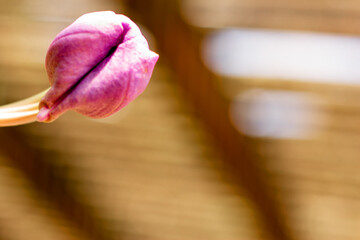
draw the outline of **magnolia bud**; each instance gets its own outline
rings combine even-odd
[[[143,92],[149,81],[158,58],[157,54],[149,50],[148,44],[135,23],[125,16],[106,11],[86,14],[82,16],[69,26],[59,33],[49,47],[46,58],[46,68],[51,87],[41,101],[39,107],[40,111],[37,116],[38,121],[45,122],[50,122],[54,120],[67,110],[72,110],[93,118],[103,118],[111,115],[125,106]]]

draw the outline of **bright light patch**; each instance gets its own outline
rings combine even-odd
[[[203,49],[203,57],[206,64],[209,68],[220,75],[240,77],[252,77],[281,79],[303,81],[333,83],[356,84],[360,84],[360,38],[356,37],[297,32],[258,30],[234,29],[232,30],[223,30],[217,31],[211,34],[205,39]]]
[[[270,91],[259,89],[255,89],[244,92],[234,99],[231,105],[230,114],[232,121],[239,131],[247,135],[258,137],[283,138],[288,138],[303,139],[312,137],[319,131],[318,126],[323,125],[324,116],[322,116],[322,112],[318,110],[320,101],[312,95],[297,92],[283,91]]]

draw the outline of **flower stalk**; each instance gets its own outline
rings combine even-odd
[[[45,90],[28,98],[12,103],[6,105],[0,106],[0,127],[13,126],[34,122],[37,120],[37,115],[39,111],[39,104],[41,100],[45,95],[49,89]]]

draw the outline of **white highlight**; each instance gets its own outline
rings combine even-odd
[[[264,30],[233,29],[217,31],[209,35],[205,40],[203,50],[203,55],[205,63],[209,68],[220,75],[240,77],[252,77],[281,79],[314,82],[356,84],[360,84],[360,38],[356,37],[336,35],[299,32],[276,31]]]
[[[241,132],[247,135],[258,137],[281,138],[286,138],[305,139],[313,137],[319,132],[319,126],[324,125],[325,116],[318,108],[321,101],[313,95],[304,93],[285,91],[271,91],[259,89],[254,89],[245,92],[237,96],[232,102],[230,110],[230,116],[233,123]]]

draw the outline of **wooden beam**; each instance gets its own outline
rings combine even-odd
[[[212,0],[208,1],[202,0],[184,0],[182,3],[182,13],[186,20],[193,25],[210,28],[236,27],[255,28],[270,28],[292,30],[297,30],[327,32],[331,32],[349,34],[360,34],[360,2],[348,0],[336,3],[332,0],[316,1],[302,1],[298,0],[294,1],[278,0],[280,1],[262,0],[250,1],[252,0],[237,1],[233,0],[217,1]]]
[[[160,58],[166,59],[179,77],[178,84],[182,86],[185,95],[194,107],[196,113],[206,125],[207,129],[223,156],[223,160],[235,182],[247,190],[249,198],[256,206],[266,232],[272,236],[272,239],[281,240],[293,239],[289,233],[282,215],[276,203],[270,193],[262,176],[261,171],[256,165],[256,159],[251,151],[246,147],[247,143],[230,122],[228,115],[229,102],[225,99],[220,91],[213,75],[204,66],[200,57],[201,39],[201,30],[196,31],[182,20],[177,1],[160,0],[144,1],[130,0],[128,4],[134,12],[134,15],[138,14],[138,20],[145,24],[155,35],[161,53]]]
[[[103,240],[114,239],[106,233],[108,232],[102,228],[91,211],[81,202],[76,198],[74,193],[68,188],[69,184],[65,177],[66,172],[64,172],[51,164],[51,160],[57,156],[54,156],[50,159],[42,153],[31,147],[25,141],[26,137],[19,132],[16,128],[0,128],[0,151],[12,160],[13,166],[23,172],[24,174],[34,186],[34,189],[38,190],[39,196],[42,197],[51,202],[58,208],[60,214],[62,214],[71,224],[76,226],[89,239],[105,239]]]

